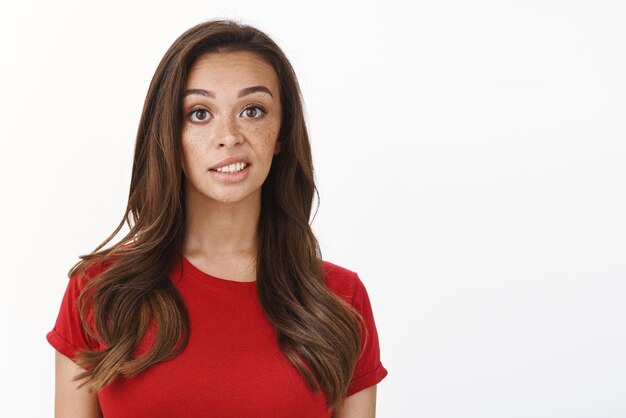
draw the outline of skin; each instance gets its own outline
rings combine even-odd
[[[377,385],[373,385],[354,394],[346,398],[341,406],[335,409],[332,416],[334,418],[375,418],[376,406],[376,397]]]
[[[81,388],[78,387],[80,383],[72,381],[73,377],[85,371],[69,358],[55,350],[55,399],[54,416],[66,418],[100,418],[103,416],[101,411],[97,394],[89,391],[86,385]]]
[[[194,265],[210,274],[227,280],[246,281],[255,281],[255,265],[257,246],[257,227],[260,214],[261,187],[269,172],[273,157],[280,152],[280,145],[277,140],[281,122],[281,105],[278,79],[272,67],[253,53],[240,51],[224,53],[209,53],[198,59],[189,71],[185,89],[204,89],[215,93],[214,99],[197,93],[186,95],[183,101],[183,111],[185,118],[182,135],[183,169],[186,179],[186,208],[187,223],[183,241],[183,253]],[[214,179],[208,169],[224,158],[239,153],[247,155],[251,163],[249,177],[241,183],[227,184]],[[257,92],[238,98],[238,92],[243,88],[260,85],[267,87],[271,93]]]

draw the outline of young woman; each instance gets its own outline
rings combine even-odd
[[[56,385],[55,408],[57,416],[166,417],[375,417],[376,386],[388,373],[381,363],[376,326],[367,292],[357,273],[324,260],[309,223],[315,188],[310,145],[303,115],[301,93],[292,67],[276,43],[260,30],[228,19],[201,23],[181,35],[165,54],[151,82],[138,129],[127,211],[116,230],[90,254],[84,255],[68,274],[70,278],[54,328],[46,336],[56,351]],[[131,231],[115,246],[101,250],[127,222]]]

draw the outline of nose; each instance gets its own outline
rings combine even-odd
[[[236,121],[234,117],[228,115],[224,115],[217,121],[218,127],[216,134],[216,143],[219,148],[226,147],[230,147],[243,142],[243,137],[237,125]]]

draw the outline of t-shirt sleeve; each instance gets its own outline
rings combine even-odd
[[[75,362],[77,349],[88,349],[95,350],[97,346],[96,341],[88,335],[84,329],[80,320],[78,308],[78,297],[87,281],[77,273],[69,279],[53,329],[48,332],[46,336],[47,341],[57,350],[64,355]],[[90,319],[88,315],[87,320],[91,326]]]
[[[357,362],[351,383],[348,388],[346,397],[378,383],[389,373],[380,361],[380,354],[379,341],[371,304],[366,288],[360,279],[357,274],[355,289],[352,301],[352,306],[356,308],[363,316],[364,324],[361,324],[361,328],[364,333],[364,326],[367,330],[367,334],[363,333],[362,353]]]

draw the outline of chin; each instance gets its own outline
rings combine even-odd
[[[229,203],[234,203],[241,202],[251,197],[251,194],[244,194],[232,193],[234,194],[214,195],[209,197],[215,202],[228,204]]]

